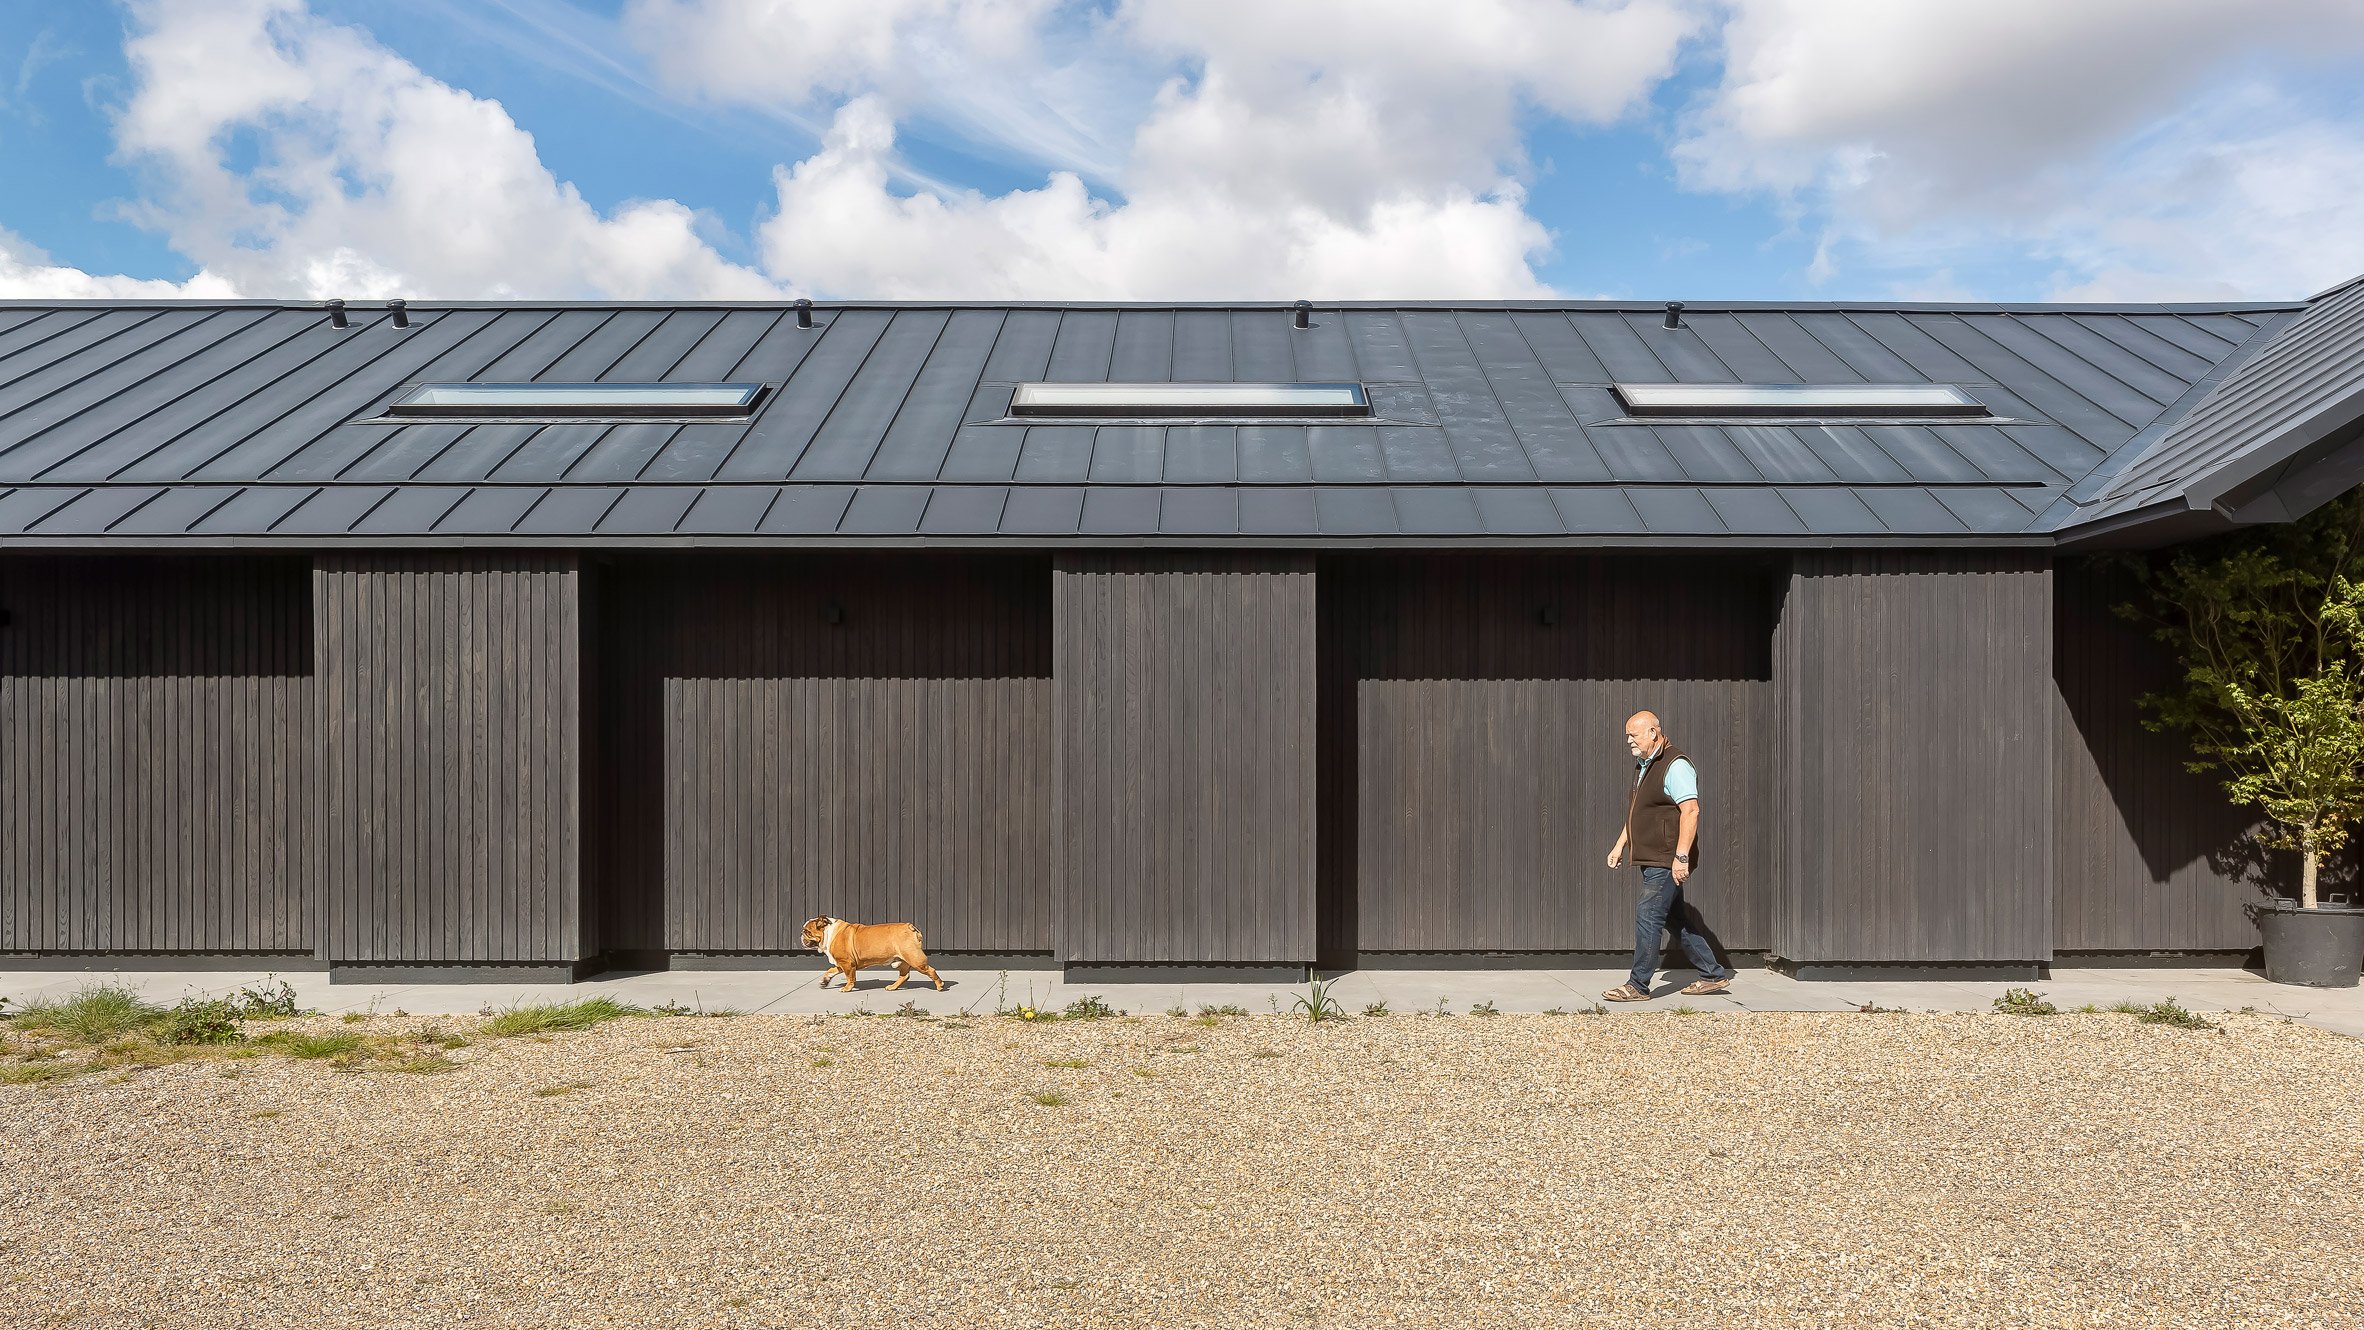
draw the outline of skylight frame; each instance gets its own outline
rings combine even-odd
[[[747,419],[762,400],[766,385],[759,382],[633,383],[473,382],[418,382],[383,410],[386,418],[404,420],[502,420],[601,421],[666,419]]]
[[[1055,382],[1041,381],[1016,384],[1008,414],[1021,419],[1203,419],[1252,420],[1276,418],[1363,419],[1372,415],[1367,388],[1360,382],[1341,381],[1292,383],[1209,381],[1142,383]]]
[[[1991,410],[1959,385],[1949,383],[1823,384],[1635,383],[1619,382],[1612,385],[1621,404],[1635,417],[1746,418],[1781,417],[1810,418],[1977,419],[1992,417]]]

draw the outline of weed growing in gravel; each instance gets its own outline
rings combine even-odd
[[[1043,1065],[1050,1068],[1071,1069],[1083,1069],[1089,1067],[1090,1063],[1086,1059],[1076,1058],[1043,1059]]]
[[[232,1001],[223,999],[207,1000],[189,999],[182,1002],[166,1014],[157,1027],[159,1042],[187,1045],[234,1043],[243,1038],[236,1006]]]
[[[645,1010],[604,996],[565,1003],[542,1003],[517,1005],[489,1017],[480,1028],[480,1033],[495,1037],[512,1037],[552,1031],[568,1031],[589,1028],[607,1021],[650,1014]]]
[[[1188,1007],[1180,1005],[1175,1005],[1167,1008],[1164,1014],[1170,1018],[1180,1019],[1188,1016]]]
[[[1061,1015],[1064,1019],[1077,1020],[1100,1019],[1124,1015],[1122,1011],[1111,1006],[1095,995],[1089,995],[1071,1002]]]
[[[237,1007],[240,1017],[249,1020],[294,1018],[308,1013],[299,1007],[294,990],[285,980],[272,981],[276,976],[267,975],[262,985],[240,989],[232,1001]]]
[[[1361,1013],[1366,1017],[1384,1017],[1390,1014],[1387,1002],[1383,999],[1366,1005]]]
[[[1335,981],[1309,980],[1309,993],[1295,998],[1294,1009],[1307,1013],[1309,1023],[1317,1024],[1326,1019],[1337,1021],[1346,1019],[1343,1008],[1328,991]]]
[[[1868,1000],[1855,1007],[1859,1013],[1872,1014],[1902,1014],[1905,1009],[1882,1006],[1874,1000]]]
[[[1543,1010],[1542,1014],[1547,1016],[1564,1017],[1570,1014],[1566,1009],[1557,1006]]]
[[[1261,1048],[1253,1051],[1252,1056],[1259,1059],[1275,1059],[1284,1056],[1279,1050]]]
[[[817,1068],[826,1068],[836,1065],[835,1059],[826,1055],[817,1055],[811,1059],[811,1065]]]
[[[1145,1067],[1136,1067],[1131,1069],[1133,1075],[1140,1078],[1147,1079],[1151,1079],[1155,1077],[1155,1073],[1152,1069]]]
[[[1678,1016],[1689,1016],[1702,1014],[1701,1010],[1687,1003],[1678,1003],[1671,1010],[1671,1014]]]
[[[1034,1093],[1030,1097],[1033,1103],[1046,1107],[1056,1107],[1063,1106],[1070,1102],[1066,1096],[1056,1091],[1043,1091]]]
[[[1993,1009],[2001,1013],[2025,1016],[2048,1016],[2058,1013],[2057,1007],[2041,995],[2028,989],[2015,987],[2007,990],[2003,995],[1993,1000]]]
[[[1174,1054],[1196,1054],[1202,1052],[1201,1046],[1197,1044],[1169,1044],[1163,1051]]]
[[[260,1110],[252,1114],[251,1117],[258,1120],[264,1120],[277,1118],[283,1115],[283,1109],[270,1109]]]
[[[2149,1006],[2129,1001],[2122,1001],[2109,1008],[2111,1012],[2133,1015],[2143,1023],[2168,1025],[2177,1028],[2195,1030],[2211,1030],[2219,1028],[2204,1017],[2181,1006],[2171,997]]]
[[[1200,1006],[1198,1014],[1202,1017],[1244,1016],[1249,1014],[1246,1008],[1235,1004],[1225,1004],[1221,1005],[1207,1004]]]
[[[273,1032],[257,1038],[253,1043],[270,1047],[291,1057],[309,1060],[332,1059],[360,1052],[365,1048],[363,1035],[351,1033],[329,1033]]]
[[[576,1091],[591,1088],[594,1082],[583,1080],[574,1080],[536,1089],[532,1093],[537,1097],[555,1097],[567,1095]]]
[[[1448,1008],[1447,999],[1440,996],[1437,1000],[1434,1010],[1426,1014],[1434,1018],[1446,1018],[1452,1015]]]
[[[1501,1015],[1496,1005],[1490,998],[1473,1004],[1470,1009],[1470,1014],[1477,1016],[1489,1017]]]
[[[0,1066],[0,1084],[20,1085],[44,1083],[67,1078],[87,1069],[83,1064],[60,1060],[47,1060]]]

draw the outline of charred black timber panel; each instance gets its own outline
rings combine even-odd
[[[1050,562],[1047,555],[764,554],[620,556],[598,570],[602,589],[598,846],[606,945],[617,950],[760,953],[798,950],[802,921],[813,916],[916,923],[932,951],[1026,952],[1050,949]]]
[[[1804,553],[1794,556],[1778,637],[1787,714],[1788,872],[1774,916],[1771,949],[1795,962],[2042,962],[2051,958],[2054,861],[2051,571],[2042,554],[1920,551]]]
[[[0,952],[310,952],[316,922],[306,890],[313,690],[307,561],[299,558],[0,555],[0,764]]]
[[[1778,581],[1766,560],[1745,556],[1603,556],[1576,553],[1325,556],[1321,567],[1323,694],[1323,960],[1342,965],[1357,951],[1513,950],[1546,953],[1630,948],[1637,873],[1602,862],[1621,824],[1634,773],[1621,730],[1631,712],[1652,709],[1701,772],[1703,820],[1688,900],[1697,923],[1728,948],[1762,947],[1776,861],[1778,702],[1771,676],[1772,620]]]
[[[2169,652],[2140,625],[2117,617],[2112,608],[2137,597],[2132,579],[2106,561],[2074,559],[2061,562],[2055,576],[2054,704],[2056,709],[2055,946],[2064,951],[2243,951],[2257,943],[2257,932],[2241,910],[2242,901],[2295,881],[2295,856],[2261,850],[2254,838],[2255,820],[2227,800],[2218,777],[2188,772],[2189,746],[2181,735],[2153,733],[2143,726],[2139,697],[2174,688],[2177,673]]]
[[[1065,963],[1302,964],[1315,958],[1316,594],[1312,557],[1286,554],[1109,553],[1058,556],[1054,579],[1054,725],[1056,946]]]
[[[322,818],[317,869],[327,897],[331,964],[571,964],[594,951],[583,910],[581,795],[582,574],[572,554],[330,554],[314,570]]]

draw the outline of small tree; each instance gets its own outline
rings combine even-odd
[[[2182,551],[2163,566],[2137,564],[2136,573],[2149,587],[2152,612],[2122,604],[2118,613],[2152,623],[2154,635],[2173,649],[2183,670],[2181,690],[2142,697],[2148,729],[2185,731],[2193,748],[2190,771],[2219,773],[2234,803],[2260,810],[2271,822],[2264,843],[2301,854],[2301,904],[2316,907],[2321,856],[2346,842],[2350,826],[2364,816],[2364,542],[2364,491],[2352,492],[2298,522],[2244,532]]]

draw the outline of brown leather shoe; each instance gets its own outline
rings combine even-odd
[[[1603,992],[1602,997],[1610,1001],[1627,1002],[1648,1000],[1650,994],[1639,989],[1629,981]]]
[[[1701,979],[1679,990],[1684,995],[1728,994],[1732,976],[1727,975],[1717,979]]]

